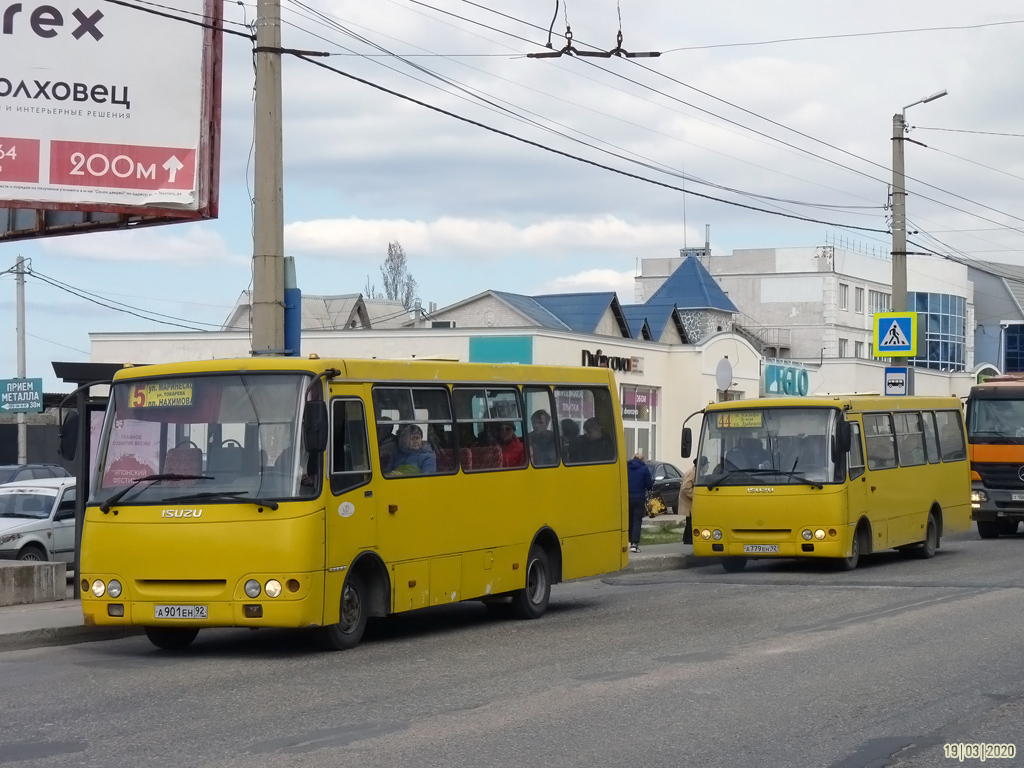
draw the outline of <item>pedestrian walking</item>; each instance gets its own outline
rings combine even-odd
[[[639,450],[627,464],[628,495],[629,507],[629,530],[630,552],[639,553],[639,543],[643,519],[646,509],[646,496],[653,486],[653,479],[644,459],[644,452]]]

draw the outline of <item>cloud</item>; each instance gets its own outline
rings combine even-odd
[[[556,278],[542,289],[541,293],[565,293],[614,291],[618,296],[620,303],[629,304],[633,303],[634,289],[634,272],[630,271],[625,272],[608,269],[592,269],[569,275]]]
[[[582,219],[552,219],[531,224],[519,225],[500,220],[445,217],[430,221],[415,221],[399,219],[322,219],[292,223],[285,227],[286,250],[353,260],[385,252],[387,242],[399,241],[407,252],[418,256],[448,259],[495,259],[514,254],[556,253],[627,254],[664,255],[666,251],[673,252],[684,242],[685,233],[681,224],[628,222],[611,215]]]
[[[106,262],[172,262],[181,267],[206,265],[211,262],[248,263],[251,257],[233,252],[220,234],[199,224],[177,224],[169,227],[159,227],[63,237],[48,238],[40,242],[40,250],[48,255],[72,257],[78,260]]]

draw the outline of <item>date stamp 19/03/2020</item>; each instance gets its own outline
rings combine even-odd
[[[982,762],[991,759],[1012,759],[1016,757],[1016,745],[1009,743],[948,743],[943,745],[944,757],[962,762],[966,760],[978,760]]]

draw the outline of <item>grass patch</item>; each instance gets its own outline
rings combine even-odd
[[[640,545],[649,545],[673,543],[682,543],[685,526],[683,524],[673,521],[643,527],[641,532]]]

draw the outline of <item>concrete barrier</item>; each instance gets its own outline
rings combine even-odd
[[[8,562],[0,561],[0,606],[5,606],[64,600],[67,592],[66,572],[67,564],[63,562]]]

